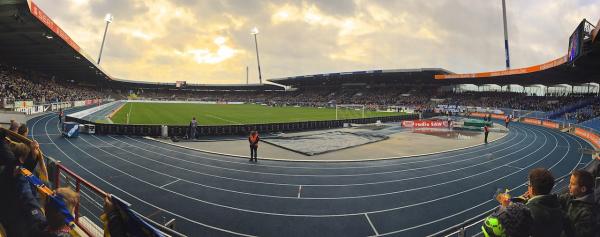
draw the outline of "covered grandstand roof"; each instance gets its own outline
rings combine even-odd
[[[80,47],[33,2],[24,0],[5,0],[0,2],[0,63],[57,76],[62,78],[74,80],[92,80],[97,81],[110,79],[109,75],[91,59]]]
[[[268,81],[283,85],[296,87],[301,86],[333,86],[347,84],[351,85],[354,84],[376,83],[417,84],[421,84],[436,83],[432,80],[435,74],[449,74],[452,72],[439,68],[423,68],[419,69],[408,69],[386,70],[379,70],[361,71],[319,74],[289,77],[277,79],[270,79]]]
[[[224,91],[280,91],[285,89],[281,86],[270,84],[187,84],[180,89],[192,90],[211,91],[211,90]],[[177,89],[176,83],[147,82],[134,81],[118,79],[111,81],[111,85],[120,88],[126,88],[159,89]]]
[[[528,85],[535,84],[549,85],[558,84],[579,84],[600,81],[600,43],[596,40],[600,22],[595,26],[592,25],[584,19],[582,24],[585,23],[585,32],[586,38],[583,43],[583,55],[579,58],[572,62],[568,62],[567,55],[558,58],[545,63],[524,68],[497,71],[459,74],[440,74],[435,76],[435,80],[448,84],[464,83],[467,84],[501,84],[499,85],[514,84]],[[565,36],[565,53],[567,50],[567,39]]]
[[[99,84],[129,88],[149,88],[176,89],[176,83],[157,83],[114,79],[104,70],[98,64],[48,16],[33,2],[29,0],[2,0],[0,4],[0,64],[4,64],[38,72],[64,79],[73,80],[79,83],[97,85]],[[187,84],[186,89],[211,90],[283,90],[284,88],[276,85],[266,84],[239,84],[235,85]]]

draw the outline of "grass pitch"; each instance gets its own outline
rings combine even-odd
[[[188,125],[192,117],[196,117],[200,125],[222,125],[245,124],[258,124],[288,122],[332,120],[336,120],[336,110],[332,108],[292,107],[272,107],[252,104],[234,105],[204,104],[196,104],[182,103],[178,104],[168,103],[143,103],[129,102],[124,106],[112,117],[112,121],[117,124],[145,124],[149,125],[156,124],[181,125]],[[362,110],[340,109],[338,112],[338,119],[362,118]],[[373,117],[401,115],[406,113],[378,112],[365,110],[365,117]]]

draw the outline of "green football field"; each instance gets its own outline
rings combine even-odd
[[[204,104],[195,104],[183,103],[179,104],[167,103],[143,103],[129,102],[120,109],[111,119],[116,124],[149,124],[188,125],[192,117],[196,117],[200,125],[220,125],[243,124],[256,124],[305,121],[336,120],[336,110],[332,108],[294,107],[272,107],[252,104],[234,105]],[[338,119],[361,118],[363,115],[362,109],[338,109]],[[404,114],[405,113],[378,112],[365,110],[365,117],[391,116]]]

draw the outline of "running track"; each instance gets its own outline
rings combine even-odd
[[[425,236],[454,225],[493,208],[498,204],[491,198],[497,188],[511,188],[514,195],[523,193],[528,170],[537,167],[548,167],[557,178],[589,162],[592,158],[579,152],[581,148],[591,148],[589,144],[580,138],[546,128],[515,123],[507,136],[493,143],[462,150],[411,158],[380,161],[328,163],[304,162],[288,162],[259,160],[259,164],[250,164],[248,160],[204,153],[171,146],[137,137],[119,136],[97,136],[83,135],[75,139],[65,139],[59,135],[57,116],[52,114],[32,118],[28,123],[33,138],[39,142],[43,151],[100,188],[131,203],[136,211],[159,222],[173,218],[177,219],[177,230],[191,236]]]

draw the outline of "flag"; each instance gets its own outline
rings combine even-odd
[[[144,220],[130,209],[130,204],[115,196],[116,195],[111,195],[111,200],[118,214],[118,216],[123,226],[125,232],[127,236],[136,236],[143,237],[141,236],[150,237],[166,237],[162,233],[155,228]]]
[[[62,197],[56,194],[39,179],[35,176],[28,170],[24,168],[20,168],[20,172],[26,179],[29,183],[36,187],[39,192],[48,197],[49,204],[54,206],[59,212],[65,216],[65,222],[69,227],[74,228],[75,226],[75,220],[69,211]]]

